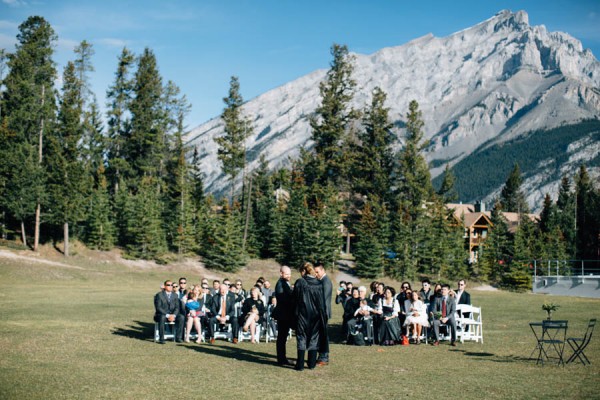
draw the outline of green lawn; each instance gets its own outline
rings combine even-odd
[[[201,275],[190,266],[170,267],[125,266],[108,261],[89,251],[62,262],[69,265],[51,265],[0,258],[0,399],[103,398],[138,399],[171,398],[260,398],[279,399],[311,398],[320,399],[357,397],[371,399],[385,398],[540,399],[557,398],[579,399],[600,398],[600,330],[586,351],[593,365],[538,366],[528,358],[534,346],[534,340],[527,322],[545,318],[540,306],[548,300],[561,305],[554,318],[569,320],[571,335],[582,335],[587,319],[600,316],[600,300],[471,290],[472,302],[482,307],[485,344],[465,343],[453,349],[445,343],[439,346],[353,347],[334,343],[331,347],[331,365],[300,372],[275,366],[275,343],[233,345],[219,340],[215,345],[175,344],[157,345],[152,340],[152,299],[161,281],[185,275],[191,283],[199,281]],[[273,263],[263,265],[256,261],[251,268],[229,278],[242,277],[247,287],[259,274],[276,281],[277,269]],[[336,336],[341,320],[341,307],[334,305],[332,336]],[[288,345],[288,353],[295,358],[295,338]]]

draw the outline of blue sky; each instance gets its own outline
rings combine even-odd
[[[247,100],[319,68],[327,68],[330,61],[329,49],[332,43],[346,44],[352,52],[370,54],[384,47],[396,46],[429,33],[441,37],[466,28],[491,17],[502,9],[527,11],[531,25],[544,25],[551,31],[564,31],[582,41],[584,48],[590,48],[598,59],[600,52],[600,0],[566,0],[514,1],[472,0],[466,1],[342,0],[246,0],[226,1],[182,0],[164,1],[152,0],[3,0],[0,4],[0,47],[13,52],[19,25],[30,15],[41,15],[49,21],[59,36],[55,58],[60,76],[66,62],[73,58],[73,48],[84,39],[92,43],[96,52],[93,61],[96,71],[91,74],[93,88],[100,103],[104,107],[106,90],[113,80],[119,55],[124,45],[138,55],[147,46],[155,52],[163,79],[175,81],[193,106],[186,125],[191,128],[221,113],[223,106],[222,98],[227,94],[230,76],[235,75],[240,79],[242,96]]]

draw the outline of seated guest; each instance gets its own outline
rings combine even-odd
[[[378,282],[376,285],[375,292],[372,299],[373,304],[378,305],[384,297],[384,293],[385,285],[383,282]],[[374,333],[375,343],[378,344],[379,342],[379,328],[382,322],[382,315],[376,315],[373,317],[374,327]]]
[[[173,283],[170,279],[164,282],[163,289],[155,295],[154,300],[155,311],[154,320],[159,324],[159,343],[164,344],[164,326],[167,321],[175,323],[176,342],[182,342],[177,333],[183,331],[184,320],[184,316],[180,313],[181,309],[181,303],[176,293],[173,293]]]
[[[377,289],[378,281],[372,281],[370,285],[369,286],[370,291],[369,298],[374,304],[378,304],[377,303],[376,299],[374,299],[375,293],[376,295]]]
[[[181,277],[180,279],[179,277],[179,289],[177,292],[179,298],[181,301],[188,292],[187,287],[187,280],[185,277]]]
[[[272,316],[275,311],[277,304],[276,294],[274,293],[269,299],[266,310],[265,315],[265,324],[267,329],[271,332],[271,336],[276,337],[277,335],[277,324],[275,320]]]
[[[264,297],[265,301],[269,301],[268,300],[271,296],[273,293],[272,288],[271,290],[271,285],[269,280],[265,280],[263,284],[262,293]]]
[[[393,345],[401,341],[401,330],[398,317],[400,312],[400,307],[396,298],[395,297],[395,290],[391,287],[384,287],[384,297],[379,300],[378,308],[382,312],[381,317],[381,324],[379,328],[379,344],[386,346]]]
[[[350,297],[343,303],[344,311],[343,315],[342,332],[345,341],[348,335],[348,323],[354,316],[355,311],[360,307],[360,304],[358,288],[353,288]]]
[[[345,281],[340,281],[338,289],[336,290],[336,294],[335,303],[337,304],[341,304],[343,308],[345,300],[349,297],[347,292],[346,283]]]
[[[237,285],[233,284],[229,286],[229,292],[234,295],[235,301],[235,314],[234,312],[235,317],[239,319],[240,316],[242,316],[242,305],[245,299],[245,297],[241,295],[240,294]]]
[[[372,303],[366,298],[367,294],[367,290],[365,286],[360,286],[358,289],[358,298],[353,298],[349,300],[348,305],[348,311],[351,312],[351,317],[347,323],[347,332],[351,334],[356,332],[356,327],[358,323],[366,317],[370,317],[371,313],[374,308],[372,307]],[[367,304],[366,307],[363,305],[366,300]]]
[[[384,298],[385,296],[384,297],[385,284],[381,282],[378,282],[375,289],[375,293],[373,294],[372,299],[371,299],[374,304],[378,304],[380,300]]]
[[[201,326],[206,333],[206,337],[209,338],[213,337],[211,319],[212,297],[210,294],[210,288],[207,281],[201,285],[198,296],[198,300],[200,307],[201,314],[200,319]]]
[[[428,327],[429,325],[428,319],[427,308],[425,304],[421,301],[417,292],[412,292],[411,295],[410,305],[408,309],[407,316],[404,325],[408,327],[412,327],[413,335],[413,340],[415,344],[420,344],[421,331],[423,326]],[[408,335],[408,328],[407,330],[407,337]]]
[[[435,301],[432,306],[432,311],[434,315],[433,323],[435,340],[433,344],[435,346],[439,345],[439,328],[442,323],[449,327],[451,336],[451,346],[456,346],[456,323],[455,319],[456,305],[455,300],[449,296],[450,288],[448,284],[443,284],[441,291],[441,296],[435,298]]]
[[[410,283],[405,281],[401,285],[401,291],[398,293],[397,298],[399,303],[401,307],[405,301],[409,299],[409,296],[407,295],[407,291],[412,291]]]
[[[214,295],[212,300],[211,315],[212,313],[211,321],[211,325],[218,325],[223,326],[229,323],[231,324],[233,340],[234,345],[238,343],[238,322],[235,316],[235,305],[236,299],[234,294],[229,292],[229,287],[221,283],[218,294]],[[212,332],[213,335],[210,339],[210,343],[214,343],[214,332]]]
[[[256,324],[262,323],[265,307],[260,295],[260,291],[257,287],[253,287],[250,292],[250,297],[244,301],[242,309],[242,314],[241,318],[244,320],[243,329],[244,332],[250,331],[251,335],[251,343],[255,343]]]
[[[353,288],[353,283],[349,281],[347,283],[346,281],[346,286],[347,292],[350,296],[351,298],[351,294],[354,287]]]
[[[430,280],[426,278],[421,281],[422,285],[422,287],[419,291],[418,293],[421,300],[428,308],[430,303],[430,299],[433,294],[433,290],[431,289],[431,285]]]
[[[243,287],[243,284],[241,280],[239,279],[238,278],[235,282],[235,285],[237,289],[237,294],[241,296],[245,299],[247,296],[248,298],[248,294],[246,291]]]
[[[184,341],[189,343],[189,338],[192,326],[194,326],[198,335],[196,343],[200,343],[201,339],[202,332],[200,324],[201,311],[199,302],[198,301],[198,295],[196,291],[192,291],[187,294],[187,298],[185,303],[187,323]]]
[[[434,303],[436,298],[441,296],[442,287],[441,284],[437,283],[434,288],[433,293],[430,297],[429,302],[429,308],[428,310],[431,315],[432,312],[433,305]]]
[[[214,296],[219,293],[221,283],[219,280],[215,279],[214,281],[213,279],[212,290],[211,288],[210,293],[213,297]]]

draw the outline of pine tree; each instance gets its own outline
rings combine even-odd
[[[311,138],[314,143],[314,150],[315,156],[313,161],[306,165],[305,171],[308,187],[315,181],[325,186],[329,182],[337,185],[341,177],[346,175],[343,157],[345,136],[350,125],[356,118],[356,114],[350,107],[350,103],[353,97],[356,84],[352,78],[354,57],[349,54],[347,46],[335,44],[331,48],[332,61],[325,81],[320,83],[319,88],[322,103],[316,108],[316,115],[310,119],[311,131]]]
[[[518,163],[515,163],[514,167],[509,176],[501,192],[501,197],[502,209],[507,212],[528,213],[529,209],[524,195],[521,190],[522,179]]]
[[[261,156],[259,167],[255,170],[253,181],[252,212],[253,220],[255,224],[255,228],[252,236],[256,238],[256,243],[261,258],[269,258],[274,256],[272,249],[271,222],[276,211],[276,202],[272,180],[268,172],[268,164],[265,157]]]
[[[147,259],[159,259],[167,250],[167,246],[165,234],[162,225],[162,219],[163,213],[161,200],[157,190],[157,182],[155,177],[145,177],[141,179],[137,194],[131,194],[125,203],[126,233],[126,239],[125,244],[128,255],[138,258]]]
[[[3,93],[2,112],[6,119],[6,128],[15,136],[7,145],[13,146],[7,151],[15,155],[8,160],[14,164],[7,168],[9,172],[5,179],[6,183],[1,197],[14,200],[5,205],[11,214],[20,209],[22,230],[25,230],[25,219],[35,214],[35,221],[33,251],[37,250],[39,242],[42,204],[45,200],[45,173],[43,163],[45,136],[52,128],[56,109],[56,105],[53,84],[56,78],[55,64],[52,59],[54,44],[57,38],[50,24],[42,17],[32,16],[20,25],[17,37],[16,52],[8,56],[8,67],[10,71],[3,81],[6,89]],[[27,192],[22,204],[18,204],[18,191]],[[36,201],[33,210],[28,200],[33,195]],[[29,176],[17,176],[18,173],[25,173]],[[37,156],[33,161],[32,154]],[[26,237],[23,231],[21,236]]]
[[[455,188],[455,181],[456,179],[454,175],[447,164],[443,175],[442,182],[440,188],[437,193],[442,199],[443,203],[452,203],[458,200],[458,194]]]
[[[307,199],[307,189],[305,185],[304,178],[297,166],[292,172],[293,184],[290,195],[290,200],[287,206],[285,214],[285,235],[283,239],[283,247],[284,253],[282,258],[277,260],[294,268],[301,266],[303,262],[308,261],[311,249],[315,247],[313,241],[314,233],[311,229],[311,225],[312,219],[309,210]]]
[[[598,209],[600,205],[598,201],[598,192],[594,187],[585,165],[581,165],[575,177],[575,181],[577,226],[576,236],[577,252],[577,258],[583,260],[590,260],[597,259],[599,250],[600,218]]]
[[[501,212],[501,204],[497,202],[491,213],[492,229],[489,230],[484,246],[483,254],[479,262],[481,264],[480,268],[482,277],[486,277],[493,282],[500,282],[504,273],[509,266],[514,252],[511,235],[509,233],[508,226],[504,217]]]
[[[321,262],[326,266],[332,266],[337,258],[339,252],[341,241],[341,232],[338,227],[340,223],[340,205],[337,199],[337,194],[335,189],[331,184],[322,189],[322,193],[313,194],[314,205],[311,210],[312,221],[311,222],[313,238],[307,259]],[[318,185],[314,184],[311,189],[313,192]]]
[[[397,195],[395,201],[394,211],[395,217],[392,235],[392,242],[397,256],[393,268],[399,269],[392,272],[392,276],[413,279],[420,268],[422,269],[428,254],[426,245],[430,220],[426,212],[426,207],[434,198],[434,193],[430,175],[426,160],[421,153],[428,144],[423,139],[424,134],[422,130],[424,124],[417,102],[413,100],[409,105],[409,110],[407,114],[407,134],[404,146],[398,155],[398,170],[396,176]]]
[[[84,113],[83,139],[82,148],[82,155],[85,165],[86,170],[90,176],[94,176],[101,166],[104,169],[107,142],[103,132],[104,129],[100,112],[95,97],[89,104],[89,110]]]
[[[569,258],[574,259],[576,258],[576,208],[575,197],[571,190],[571,184],[569,179],[567,176],[563,176],[559,190],[556,206],[557,215],[560,231],[564,234],[565,248]]]
[[[234,194],[235,181],[241,169],[245,167],[246,159],[246,149],[245,144],[246,138],[252,133],[251,123],[249,119],[244,117],[242,111],[243,99],[240,93],[240,87],[238,77],[231,77],[230,86],[228,97],[223,99],[226,106],[221,116],[224,123],[224,136],[216,137],[215,141],[219,147],[218,152],[218,158],[222,164],[224,173],[230,176],[231,184],[231,202],[233,205],[234,199],[233,192]]]
[[[104,166],[100,165],[96,174],[98,178],[98,182],[92,194],[87,212],[87,216],[85,234],[85,242],[90,248],[104,250],[110,250],[114,245],[116,238],[115,236],[116,232],[113,220],[107,180],[104,175]]]
[[[129,116],[129,105],[131,100],[133,89],[133,80],[129,77],[130,69],[134,63],[135,59],[134,55],[125,47],[119,57],[118,67],[115,76],[115,83],[107,90],[108,108],[107,116],[108,120],[108,152],[107,156],[108,162],[107,176],[115,194],[118,192],[120,183],[131,176],[131,168],[125,152],[126,144],[129,140],[131,136],[131,124]]]
[[[391,146],[393,142],[393,135],[391,131],[393,125],[389,119],[389,109],[384,106],[387,94],[377,86],[373,91],[371,104],[364,113],[363,122],[364,128],[359,134],[360,143],[357,150],[358,160],[355,168],[354,187],[357,192],[370,197],[374,195],[381,199],[389,199],[393,166],[393,152]]]
[[[223,203],[223,210],[218,218],[218,222],[215,228],[212,245],[206,249],[206,253],[204,257],[204,261],[207,267],[227,272],[236,272],[246,264],[246,255],[242,248],[240,219],[240,215],[235,209],[231,209],[227,203]]]
[[[540,243],[537,233],[537,228],[533,222],[529,219],[528,215],[522,215],[519,224],[518,228],[514,236],[514,255],[512,261],[509,265],[509,272],[503,275],[503,284],[508,287],[518,290],[528,290],[531,286],[531,274],[529,270],[531,264],[536,255],[541,253],[540,248]]]
[[[173,153],[178,156],[174,163],[169,169],[169,175],[172,180],[169,185],[166,202],[168,211],[165,216],[168,226],[169,235],[172,247],[176,249],[180,257],[196,249],[195,242],[196,237],[195,226],[195,206],[191,196],[192,189],[189,171],[189,167],[186,158],[186,153],[180,132],[176,133],[176,145]]]
[[[382,245],[379,241],[378,234],[378,227],[376,219],[368,201],[363,208],[361,218],[356,231],[357,242],[355,246],[354,253],[356,260],[356,266],[355,271],[360,278],[372,279],[376,278],[383,274],[384,260],[384,250]]]
[[[183,144],[184,126],[184,120],[190,109],[189,104],[185,96],[180,96],[180,89],[170,80],[165,90],[165,114],[167,118],[164,130],[169,133],[174,130],[174,144],[165,157],[167,161],[167,173],[165,178],[167,190],[164,194],[165,212],[163,219],[165,222],[171,247],[176,249],[180,256],[195,250],[196,228],[195,220],[197,204],[192,199],[193,186],[191,169],[186,157],[187,149]]]
[[[48,155],[47,160],[48,168],[51,217],[54,222],[63,226],[64,246],[64,255],[69,257],[69,227],[84,220],[85,206],[86,199],[91,189],[91,183],[81,156],[82,150],[81,146],[83,137],[83,116],[81,92],[81,83],[77,77],[74,63],[69,62],[65,68],[63,80],[63,91],[56,129],[49,138]]]
[[[421,246],[425,249],[422,253],[419,271],[426,274],[435,274],[439,277],[444,276],[451,279],[464,278],[467,274],[466,264],[467,254],[464,248],[463,227],[453,223],[452,211],[447,209],[440,198],[433,202],[428,207],[428,211],[423,217],[425,221],[429,221],[423,231],[425,232],[424,239]]]
[[[410,208],[409,214],[414,217],[426,201],[431,200],[434,192],[431,182],[431,178],[426,160],[421,153],[429,143],[423,140],[424,134],[422,130],[424,123],[422,119],[422,115],[417,102],[414,100],[410,102],[406,126],[407,134],[405,144],[399,154],[398,161],[398,178],[396,183],[398,194],[400,201],[407,201]]]
[[[130,102],[131,120],[131,135],[125,143],[125,158],[129,160],[133,170],[133,183],[134,187],[142,176],[156,177],[155,182],[159,188],[162,187],[161,177],[164,167],[164,156],[167,146],[166,139],[162,79],[159,73],[155,55],[150,49],[146,48],[138,60],[133,89],[134,97]]]

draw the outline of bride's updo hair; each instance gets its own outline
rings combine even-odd
[[[300,267],[299,272],[302,274],[307,274],[313,276],[315,276],[316,275],[315,270],[313,264],[309,262],[306,262]]]

